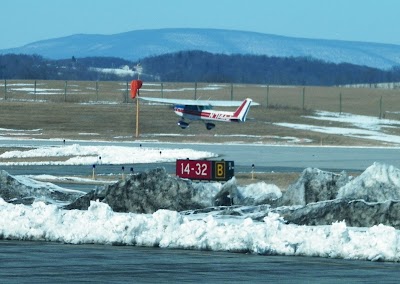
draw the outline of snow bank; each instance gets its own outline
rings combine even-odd
[[[68,204],[80,197],[84,195],[84,192],[66,189],[47,182],[36,181],[24,176],[13,176],[2,170],[0,173],[0,197],[9,202],[18,203],[30,204],[35,201],[41,200],[47,203],[62,205]]]
[[[379,163],[375,163],[369,167],[359,176],[352,181],[340,188],[338,192],[337,198],[341,198],[353,200],[358,199],[362,199],[368,202],[384,202],[388,200],[400,200],[400,170],[392,166]]]
[[[9,204],[0,199],[0,238],[23,240],[41,240],[80,244],[88,243],[148,246],[157,246],[165,248],[177,248],[222,251],[247,252],[260,254],[301,255],[355,259],[393,261],[400,261],[400,241],[399,234],[394,228],[381,225],[363,230],[356,230],[347,227],[344,222],[335,223],[329,226],[317,227],[310,227],[284,224],[278,214],[270,214],[261,222],[254,221],[249,218],[242,218],[231,220],[219,219],[210,215],[204,218],[198,219],[192,217],[185,217],[174,211],[160,210],[152,214],[115,213],[108,205],[100,202],[91,202],[89,209],[85,211],[73,210],[67,211],[60,209],[53,205],[46,205],[40,201],[30,206]]]
[[[27,164],[32,165],[91,165],[100,163],[107,164],[121,164],[170,162],[176,161],[176,159],[201,159],[214,157],[218,156],[213,153],[202,151],[197,151],[190,149],[169,149],[141,147],[107,146],[85,146],[74,144],[72,145],[57,147],[45,147],[24,151],[9,151],[0,155],[1,159],[22,158],[40,158],[55,157],[70,157],[65,161],[62,160],[58,161],[29,162],[6,162],[0,164],[13,165],[23,165]]]

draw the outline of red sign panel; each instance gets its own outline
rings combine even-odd
[[[176,163],[176,174],[178,177],[199,180],[212,180],[212,161],[200,160],[177,160]]]

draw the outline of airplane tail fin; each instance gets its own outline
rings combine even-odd
[[[233,119],[232,117],[231,121],[238,122],[245,122],[246,120],[247,115],[251,105],[252,101],[252,100],[248,98],[243,101],[243,102],[237,109],[233,114]]]

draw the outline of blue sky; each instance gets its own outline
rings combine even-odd
[[[180,28],[211,28],[239,30],[307,38],[332,39],[400,44],[400,34],[397,29],[400,25],[400,1],[396,0],[143,0],[139,1],[135,0],[2,0],[0,22],[0,49],[18,47],[36,41],[81,33],[86,34],[112,34],[141,29]]]

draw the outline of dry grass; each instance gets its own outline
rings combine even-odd
[[[194,98],[226,100],[240,100],[249,97],[262,105],[251,108],[248,121],[244,124],[233,124],[220,123],[211,131],[207,131],[202,123],[192,123],[188,129],[182,131],[176,124],[178,117],[173,114],[170,106],[141,103],[139,127],[140,139],[152,139],[175,142],[223,142],[228,141],[254,143],[289,143],[283,137],[295,137],[305,141],[312,140],[311,144],[320,145],[378,145],[382,143],[373,141],[285,128],[272,124],[276,122],[300,123],[324,126],[346,127],[346,124],[308,119],[304,115],[312,114],[312,110],[323,110],[339,112],[340,106],[340,93],[342,98],[342,112],[375,116],[380,116],[380,103],[382,98],[382,114],[392,119],[400,119],[396,113],[400,106],[400,98],[396,90],[308,87],[285,87],[258,85],[239,85],[198,83],[196,91],[193,83],[164,83],[162,84],[145,84],[140,93],[145,96],[194,99]],[[4,82],[0,82],[0,128],[26,130],[41,129],[35,132],[22,132],[28,136],[41,138],[118,140],[135,139],[136,125],[136,103],[129,96],[127,82],[95,82],[75,81],[71,82],[57,81],[36,81],[36,94],[34,90],[34,81],[7,81],[4,88]],[[400,135],[399,128],[391,128],[387,130],[389,134]],[[7,136],[13,133],[2,133]]]
[[[243,124],[233,124],[219,123],[216,128],[211,131],[206,130],[202,123],[193,123],[187,130],[181,130],[176,124],[178,119],[173,113],[169,106],[143,104],[140,108],[140,121],[139,125],[140,139],[157,139],[162,141],[181,142],[224,142],[229,141],[233,142],[264,143],[288,143],[280,137],[296,137],[300,139],[312,139],[312,144],[337,145],[376,145],[377,143],[373,141],[351,138],[338,135],[321,134],[314,132],[290,129],[271,124],[275,122],[303,123],[323,125],[327,122],[311,120],[303,117],[304,111],[291,108],[271,109],[260,106],[251,108],[249,116],[252,118]],[[0,101],[0,128],[18,130],[27,137],[41,138],[80,139],[126,140],[135,139],[136,116],[135,114],[136,108],[134,104],[89,104],[38,102],[17,102],[16,101]],[[15,135],[15,132],[4,131],[3,135]],[[40,131],[29,132],[23,130],[33,130],[40,129]]]
[[[34,81],[8,81],[6,86],[0,80],[0,135],[10,137],[43,138],[106,140],[114,141],[123,140],[155,140],[173,142],[201,142],[214,143],[227,142],[285,144],[292,143],[290,137],[299,138],[297,144],[318,145],[365,146],[388,145],[377,141],[291,129],[275,125],[276,122],[299,123],[323,126],[349,127],[347,124],[313,120],[303,116],[313,114],[313,110],[323,110],[339,112],[341,95],[342,112],[379,117],[380,113],[390,119],[399,119],[400,97],[397,90],[364,89],[324,87],[285,87],[258,85],[243,85],[215,84],[216,89],[209,88],[212,84],[198,83],[196,91],[193,83],[144,84],[140,95],[156,97],[172,98],[228,100],[240,100],[249,97],[262,105],[251,108],[247,122],[243,124],[227,123],[218,123],[215,129],[208,131],[202,123],[194,123],[186,130],[180,129],[176,124],[178,117],[174,115],[170,106],[140,103],[139,139],[135,137],[136,115],[136,104],[129,96],[127,82],[98,82],[96,88],[96,82],[67,82],[67,89],[64,81],[36,81],[36,94],[34,90]],[[257,173],[254,180],[248,176],[239,174],[237,178],[241,184],[263,181],[275,184],[284,189],[298,178],[299,173]],[[400,135],[400,128],[387,128],[386,132],[395,135]],[[0,154],[6,150],[0,148]],[[382,101],[382,114],[380,107]]]

